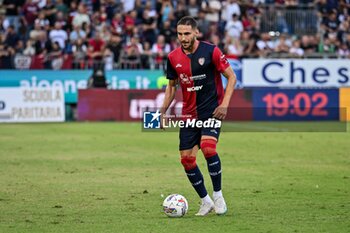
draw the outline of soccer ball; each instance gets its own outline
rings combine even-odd
[[[167,196],[164,201],[163,204],[163,210],[165,214],[169,217],[182,217],[187,213],[188,209],[188,203],[185,197],[179,194],[172,194],[168,196]]]

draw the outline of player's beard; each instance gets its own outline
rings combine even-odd
[[[194,36],[191,41],[190,40],[189,44],[187,48],[184,47],[183,42],[182,45],[183,50],[190,52],[192,52],[193,47],[196,39]]]

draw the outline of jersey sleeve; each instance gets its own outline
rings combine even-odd
[[[226,69],[226,68],[230,66],[230,65],[225,55],[221,51],[218,47],[215,47],[213,52],[212,59],[215,66],[217,70],[221,73],[223,73]]]
[[[168,56],[167,63],[166,78],[172,80],[177,79],[177,74],[175,70],[170,61],[169,57]]]

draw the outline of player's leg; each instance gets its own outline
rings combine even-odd
[[[201,143],[200,142],[201,149],[206,159],[207,163],[208,170],[212,181],[214,193],[213,191],[213,197],[215,205],[215,212],[218,214],[225,214],[227,211],[227,207],[224,199],[222,193],[222,177],[221,162],[218,154],[216,150],[216,146],[219,135],[219,130],[216,131],[217,133],[214,135],[210,134],[215,131],[208,131],[211,133],[209,133],[204,130],[202,132]]]
[[[181,150],[180,152],[181,158],[181,162],[184,167],[186,173],[189,180],[194,188],[201,199],[202,203],[198,212],[196,215],[200,216],[204,216],[206,215],[213,210],[214,206],[213,202],[209,196],[205,187],[204,182],[203,176],[196,162],[196,156],[199,149],[197,144],[191,149],[185,150]]]
[[[205,187],[204,182],[203,176],[196,162],[196,156],[198,152],[201,135],[200,131],[193,129],[180,128],[180,150],[181,162],[184,168],[188,178],[193,187],[196,191],[199,196],[202,200],[202,204],[199,211],[196,215],[203,216],[207,214],[212,210],[214,206],[213,202],[209,196]]]

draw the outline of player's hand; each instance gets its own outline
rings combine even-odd
[[[160,129],[164,131],[165,131],[164,124],[163,126],[164,113],[161,112],[160,119]]]
[[[213,113],[213,117],[220,120],[224,120],[227,114],[227,107],[221,106],[221,105],[219,106],[215,109]]]

